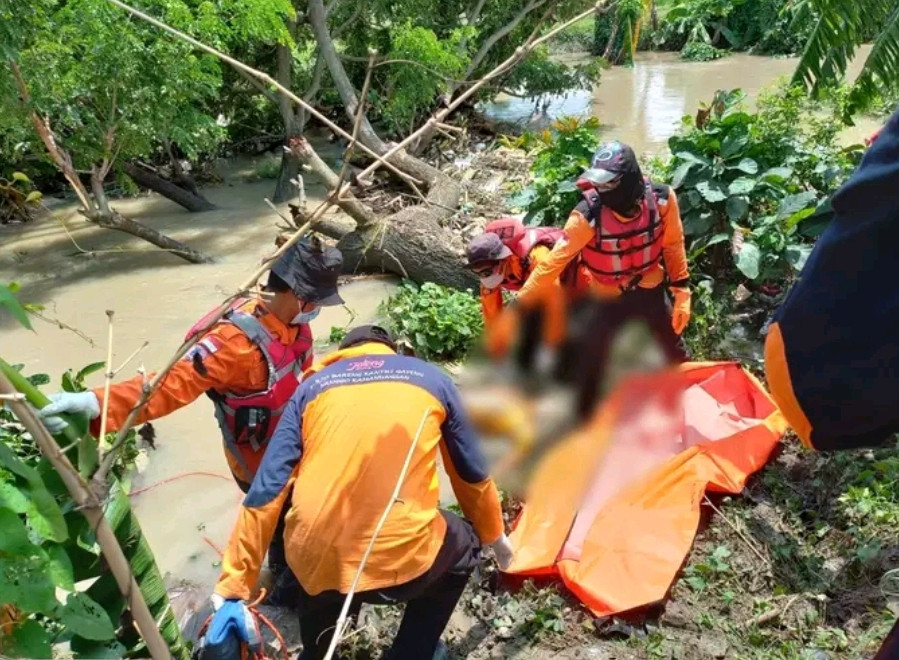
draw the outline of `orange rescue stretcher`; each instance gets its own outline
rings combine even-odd
[[[700,505],[706,492],[740,493],[749,477],[767,463],[788,425],[759,381],[736,363],[689,363],[662,374],[632,376],[621,383],[598,409],[591,422],[548,451],[532,476],[521,513],[510,537],[517,555],[507,573],[523,576],[557,576],[598,617],[638,609],[663,600],[692,546],[700,518]]]

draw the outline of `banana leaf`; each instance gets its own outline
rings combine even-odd
[[[110,488],[104,515],[121,546],[145,600],[173,657],[177,660],[190,660],[190,650],[182,635],[171,607],[162,577],[151,549],[132,510],[126,491],[114,476],[109,475]],[[77,457],[68,456],[84,478],[88,478],[97,467],[97,443],[89,434],[85,420],[66,415],[69,425],[54,438],[63,447],[74,445],[77,449]],[[49,399],[16,370],[0,358],[0,370],[35,408],[40,409],[49,403]],[[99,587],[95,595],[108,612],[121,612],[124,603],[120,594],[105,594],[104,602],[100,601]]]

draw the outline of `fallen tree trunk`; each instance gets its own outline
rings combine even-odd
[[[461,192],[461,186],[434,167],[418,168],[418,174],[431,176],[433,182],[424,204],[409,207],[389,216],[379,217],[348,190],[337,202],[338,206],[355,221],[355,229],[349,220],[321,220],[315,230],[338,240],[338,248],[343,252],[345,273],[354,273],[364,269],[389,272],[419,281],[430,281],[460,289],[477,287],[477,279],[466,266],[462,256],[463,247],[458,237],[440,224],[455,211]],[[294,152],[311,169],[312,173],[332,189],[338,185],[339,178],[318,155],[305,139],[297,139],[292,144]],[[307,220],[298,209],[294,209],[294,223],[299,226]]]
[[[139,185],[158,193],[183,207],[191,212],[202,212],[216,209],[216,206],[202,196],[187,189],[154,173],[149,170],[134,163],[124,163],[122,167],[126,174],[130,177]]]
[[[466,266],[457,237],[426,215],[422,215],[419,207],[405,209],[363,229],[358,229],[344,236],[337,244],[343,254],[345,271],[350,273],[366,270],[376,270],[389,272],[421,282],[428,281],[463,290],[476,288],[478,284],[476,277]]]

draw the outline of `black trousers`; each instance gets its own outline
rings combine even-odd
[[[620,297],[607,301],[590,300],[587,321],[574,339],[574,353],[578,360],[575,376],[576,388],[576,414],[582,422],[592,415],[606,370],[611,345],[618,331],[626,323],[633,320],[643,320],[663,351],[668,363],[680,363],[688,360],[688,353],[682,338],[675,333],[671,324],[671,304],[666,287],[662,285],[650,289],[638,287],[624,292]]]
[[[470,523],[450,512],[440,511],[447,523],[446,536],[434,562],[427,572],[409,582],[388,588],[354,594],[352,613],[357,613],[362,603],[385,605],[407,604],[399,630],[384,660],[431,660],[437,648],[441,636],[480,558],[480,543]],[[297,660],[321,660],[326,653],[346,595],[334,590],[311,596],[300,588],[300,624],[303,649]]]

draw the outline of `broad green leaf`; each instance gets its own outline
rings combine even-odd
[[[11,603],[25,612],[38,612],[50,614],[59,606],[55,596],[55,587],[47,574],[45,563],[42,558],[34,557],[10,556],[0,558],[0,604]]]
[[[29,501],[25,494],[13,484],[8,482],[0,482],[0,508],[4,508],[20,514],[25,513],[29,506]]]
[[[55,586],[68,590],[74,590],[74,570],[70,559],[65,547],[58,544],[53,544],[46,548],[48,564],[48,573]],[[77,548],[73,543],[70,547]]]
[[[798,194],[789,196],[783,199],[778,207],[777,216],[777,220],[783,220],[789,217],[808,206],[813,202],[817,200],[817,194],[813,191],[807,191]]]
[[[48,632],[36,621],[28,620],[15,628],[10,636],[4,639],[3,652],[10,657],[17,658],[29,658],[37,660],[51,659],[53,656],[52,652],[51,639]]]
[[[753,192],[757,183],[755,179],[748,177],[739,177],[730,183],[728,187],[728,193],[731,195],[747,195]]]
[[[683,220],[684,233],[688,236],[702,236],[711,230],[714,223],[714,219],[711,213],[702,213],[698,211],[694,211],[687,214]]]
[[[22,462],[4,443],[0,442],[0,465],[26,480],[29,484],[22,489],[28,493],[28,498],[25,511],[29,523],[35,531],[44,538],[52,541],[61,542],[67,538],[67,531],[62,512],[53,497],[44,485],[39,473],[34,469]],[[5,497],[0,493],[0,501]],[[7,507],[16,510],[13,506]]]
[[[62,542],[67,539],[67,529],[62,512],[57,503],[41,482],[29,485],[30,505],[25,512],[30,526],[43,538],[51,541]]]
[[[812,247],[805,245],[794,245],[786,248],[785,255],[788,262],[797,272],[802,271],[812,251]]]
[[[31,483],[35,481],[40,481],[40,474],[33,468],[24,463],[5,443],[0,442],[0,466]]]
[[[784,227],[789,230],[795,227],[805,219],[815,214],[817,208],[813,207],[809,207],[796,212],[784,221]]]
[[[66,602],[59,614],[60,622],[70,631],[86,639],[102,641],[113,639],[115,635],[115,629],[106,612],[100,605],[84,593],[71,593],[68,597]]]
[[[736,165],[728,166],[728,169],[741,171],[747,174],[757,174],[759,167],[757,162],[751,158],[743,158]]]
[[[760,269],[760,264],[761,256],[759,248],[754,244],[746,240],[741,247],[740,251],[736,258],[736,265],[740,272],[749,279],[753,280],[759,277]]]
[[[732,132],[723,139],[721,146],[721,158],[728,159],[738,155],[745,149],[750,137],[746,132],[736,135]]]
[[[40,191],[33,191],[27,194],[25,199],[25,203],[38,203],[42,200],[43,196]]]
[[[692,168],[696,163],[692,161],[685,161],[678,166],[673,175],[671,181],[671,186],[675,189],[679,189]]]
[[[696,189],[703,197],[707,201],[711,203],[723,202],[727,197],[727,196],[720,184],[715,181],[702,181],[696,185]]]
[[[23,555],[27,556],[38,549],[29,541],[24,521],[18,514],[7,508],[0,508],[0,553],[12,555]]]
[[[4,308],[22,325],[29,330],[33,330],[32,326],[25,310],[6,285],[0,283],[0,308]]]
[[[677,151],[674,155],[681,160],[710,167],[711,162],[707,157],[700,156],[688,151]]]
[[[577,186],[574,181],[568,180],[560,182],[557,186],[556,191],[561,194],[573,192],[579,190]]]
[[[28,183],[31,181],[28,176],[21,172],[17,171],[12,174],[13,180]]]
[[[17,293],[21,288],[21,287],[20,283],[16,281],[12,281],[7,284],[7,286],[12,293]]]
[[[790,178],[793,174],[793,170],[788,167],[776,167],[768,170],[763,173],[760,178],[768,182],[781,183]]]
[[[749,208],[749,202],[744,196],[732,196],[727,199],[726,207],[728,218],[733,222],[739,222],[748,216]]]

